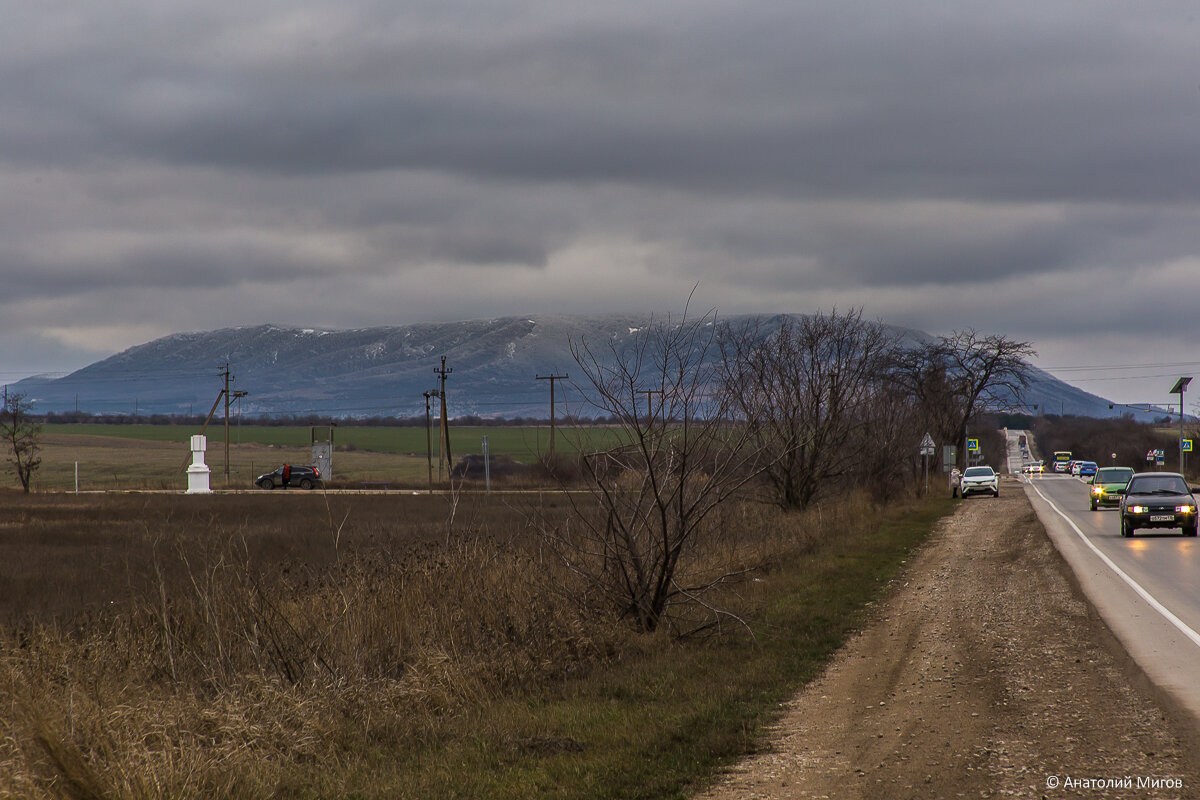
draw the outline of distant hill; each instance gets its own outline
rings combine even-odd
[[[442,356],[451,371],[445,385],[450,416],[547,418],[549,414],[549,382],[537,376],[569,375],[556,386],[556,414],[593,415],[571,382],[584,378],[570,352],[570,342],[589,341],[598,356],[608,351],[610,341],[620,347],[651,321],[646,315],[549,315],[343,330],[300,329],[266,325],[170,335],[129,349],[58,379],[29,378],[9,387],[35,400],[35,410],[42,413],[79,411],[100,414],[204,414],[209,410],[225,383],[220,374],[227,363],[233,377],[231,389],[246,392],[239,404],[244,415],[364,417],[424,415],[424,392],[437,388]],[[1024,402],[1044,413],[1102,417],[1119,415],[1103,400],[1036,369]],[[930,338],[918,330],[894,329],[913,341]],[[736,324],[756,315],[722,318]],[[777,323],[781,316],[763,315],[759,318]]]

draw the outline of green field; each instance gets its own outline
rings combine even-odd
[[[521,463],[533,463],[549,450],[550,426],[523,427],[491,426],[450,426],[451,454],[482,453],[482,438],[487,437],[489,450],[492,455],[506,455]],[[395,454],[425,456],[427,449],[427,433],[424,427],[342,426],[333,429],[336,448]],[[192,435],[200,432],[197,426],[168,425],[68,424],[46,424],[42,432],[49,435],[87,435],[155,442],[171,442],[186,445]],[[312,443],[312,430],[307,426],[230,425],[230,445],[253,444],[280,447],[306,447]],[[587,450],[607,449],[619,443],[619,429],[600,427],[577,428],[558,426],[555,431],[555,451],[561,455]],[[214,423],[206,431],[210,447],[224,442],[224,426]],[[435,459],[438,451],[438,432],[435,426],[431,433],[433,452]],[[318,429],[318,435],[323,438],[327,429]]]
[[[34,479],[34,491],[152,489],[186,489],[190,437],[199,432],[199,426],[165,425],[50,424],[43,426],[41,441],[42,464]],[[451,427],[451,458],[440,461],[436,429],[432,433],[432,453],[427,455],[426,430],[422,427],[342,426],[334,429],[334,450],[331,486],[356,488],[365,483],[389,483],[393,488],[426,487],[430,482],[430,471],[438,484],[449,474],[450,466],[468,454],[481,454],[484,436],[493,462],[506,457],[522,465],[534,465],[549,451],[550,427]],[[228,482],[225,477],[226,455],[223,425],[208,428],[206,462],[211,470],[212,488],[251,488],[255,477],[285,463],[311,463],[312,432],[308,426],[231,426],[228,453]],[[620,443],[620,429],[603,427],[559,428],[555,431],[555,453],[560,456],[612,447]],[[0,472],[0,488],[17,486],[15,473]],[[495,479],[502,482],[504,476],[493,472]]]

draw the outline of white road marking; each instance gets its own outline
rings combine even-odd
[[[1078,526],[1052,501],[1046,496],[1034,482],[1030,481],[1030,485],[1055,513],[1059,515],[1091,550],[1118,576],[1152,607],[1184,635],[1196,645],[1200,647],[1200,635],[1170,611],[1091,542]]]

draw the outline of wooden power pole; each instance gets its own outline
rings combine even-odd
[[[555,455],[555,381],[560,380],[569,379],[567,374],[562,375],[534,376],[539,380],[550,380],[550,426],[549,461],[553,466]]]
[[[653,418],[652,397],[654,394],[663,395],[663,390],[642,390],[645,395],[646,393],[647,401],[647,425],[651,422]],[[660,400],[660,407],[662,404]]]
[[[221,374],[224,379],[224,388],[222,391],[224,402],[224,472],[226,487],[230,482],[230,470],[229,466],[230,450],[229,410],[230,400],[230,371],[229,364],[227,361]]]
[[[453,372],[452,368],[446,368],[446,356],[441,356],[441,369],[435,368],[434,372],[439,376],[440,382],[439,392],[440,402],[441,429],[440,433],[442,449],[444,449],[444,457],[448,472],[452,469],[452,459],[448,423],[446,394],[445,385],[446,377]],[[441,476],[441,470],[443,458],[440,454],[439,461],[439,479]]]
[[[230,418],[229,411],[231,399],[239,399],[249,394],[244,391],[237,391],[231,392],[230,387],[231,376],[229,364],[227,361],[223,369],[219,374],[224,378],[224,385],[213,408],[205,422],[202,431],[207,428],[208,422],[211,418],[217,404],[224,400],[224,472],[226,485],[230,485]]]

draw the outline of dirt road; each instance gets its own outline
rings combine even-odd
[[[956,515],[944,523],[915,558],[870,626],[843,649],[826,673],[791,702],[766,751],[741,764],[701,798],[711,800],[794,798],[1191,798],[1200,797],[1200,756],[1195,748],[1200,725],[1164,703],[1088,607],[1017,484],[1003,484],[1001,497],[965,500]]]

